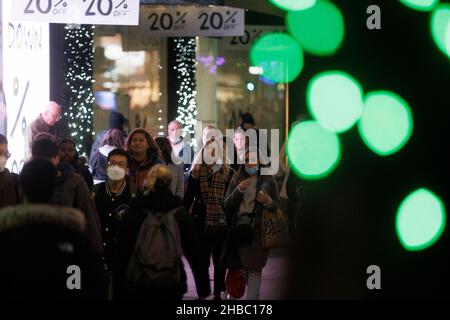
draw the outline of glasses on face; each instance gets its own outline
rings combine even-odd
[[[127,162],[125,161],[109,161],[107,164],[111,166],[115,166],[116,165],[123,168],[127,168]]]
[[[58,115],[56,115],[51,111],[49,111],[49,112],[54,120],[57,121],[61,120],[62,116],[63,115],[56,116]]]
[[[9,152],[0,152],[0,156],[5,156],[8,160],[11,156],[11,154]]]

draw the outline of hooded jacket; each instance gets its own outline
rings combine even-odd
[[[107,164],[107,159],[109,152],[117,148],[114,146],[104,145],[97,150],[92,156],[89,163],[91,168],[92,175],[95,182],[102,182],[107,181],[107,170],[106,172]]]
[[[64,162],[59,162],[58,169],[60,173],[57,180],[57,186],[54,194],[53,203],[64,206],[76,208],[83,212],[86,222],[86,234],[88,238],[98,254],[102,254],[101,229],[99,219],[94,203],[89,190],[85,181],[79,174],[75,173],[75,169],[68,163]]]
[[[76,173],[80,174],[82,176],[86,183],[90,191],[92,189],[93,185],[93,178],[89,170],[88,166],[81,164],[78,158],[77,158],[73,161],[69,163],[74,167]]]
[[[99,258],[84,235],[85,225],[84,215],[78,210],[72,208],[43,204],[22,204],[15,206],[10,206],[0,210],[0,251],[2,255],[2,263],[0,263],[0,297],[10,299],[25,298],[38,299],[81,299],[104,298],[103,272]],[[74,265],[78,266],[83,274],[80,278],[81,290],[71,290],[67,287],[68,267]]]

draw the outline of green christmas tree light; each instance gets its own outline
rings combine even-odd
[[[365,143],[372,151],[381,156],[388,156],[400,150],[408,141],[412,135],[413,127],[413,118],[408,104],[400,96],[388,91],[378,91],[367,94],[363,113],[358,125],[358,129],[362,138]]]
[[[289,136],[287,147],[287,152],[290,165],[295,174],[305,180],[316,180],[321,179],[329,175],[336,167],[340,161],[341,153],[341,147],[339,139],[335,133],[324,128],[316,121],[304,121],[294,127]]]
[[[422,11],[430,11],[434,9],[439,2],[439,0],[399,0],[400,2],[409,7],[415,10]]]
[[[449,42],[447,34],[448,26],[450,22],[450,4],[446,3],[442,3],[436,7],[431,16],[430,25],[430,30],[434,41],[439,49],[446,55],[450,56],[447,43]]]
[[[400,242],[405,249],[409,251],[417,251],[425,249],[433,245],[440,237],[445,229],[446,219],[446,215],[445,208],[441,199],[432,192],[426,189],[422,188],[413,192],[404,199],[399,208],[396,217],[396,231],[399,238]]]
[[[269,0],[272,4],[283,10],[289,11],[293,11],[304,10],[309,8],[315,5],[316,1],[317,0]]]
[[[361,85],[352,77],[346,73],[339,71],[329,71],[318,74],[310,81],[307,91],[307,104],[310,112],[313,117],[332,131],[340,133],[348,130],[360,119],[363,109],[363,91]]]
[[[327,56],[335,54],[341,46],[344,40],[345,32],[344,18],[339,8],[329,1],[319,0],[314,6],[306,10],[298,11],[291,11],[287,14],[286,21],[288,31],[298,40],[305,52],[320,56]]]
[[[283,33],[271,33],[263,36],[254,43],[250,51],[250,58],[252,66],[261,67],[263,71],[263,76],[277,83],[287,83],[296,79],[303,69],[303,54],[300,45],[290,35]]]

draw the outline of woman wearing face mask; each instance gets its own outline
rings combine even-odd
[[[109,287],[109,297],[120,298],[126,295],[125,290],[125,275],[126,265],[120,263],[124,260],[118,256],[118,246],[120,246],[120,235],[121,223],[129,211],[129,204],[131,200],[137,194],[137,188],[132,182],[128,181],[127,174],[128,174],[130,158],[127,152],[122,149],[114,149],[108,154],[107,161],[107,181],[94,186],[93,196],[98,212],[102,230],[103,248],[103,260],[105,269],[109,275],[109,285],[112,278],[113,288]]]
[[[209,140],[204,147],[197,155],[194,161],[188,181],[184,201],[184,206],[193,217],[200,240],[201,245],[198,249],[200,258],[199,261],[199,270],[200,274],[196,276],[196,283],[199,299],[204,299],[211,294],[208,268],[209,270],[211,256],[212,255],[214,266],[214,299],[217,300],[224,298],[223,293],[225,290],[225,269],[219,265],[221,253],[222,253],[227,231],[227,225],[226,216],[223,209],[223,201],[225,194],[234,172],[226,161],[226,148],[221,138],[217,140]]]
[[[245,152],[245,165],[242,165],[230,184],[225,198],[224,203],[228,216],[232,228],[241,224],[248,224],[252,228],[253,238],[249,245],[239,247],[239,256],[242,266],[245,270],[247,281],[247,300],[258,300],[260,294],[261,278],[262,270],[267,262],[269,251],[263,248],[261,240],[262,236],[262,213],[263,209],[274,211],[279,205],[279,197],[277,185],[273,176],[267,175],[261,175],[261,165],[259,159],[259,152],[257,148],[251,148]]]
[[[7,139],[4,135],[0,134],[0,208],[5,207],[10,205],[14,205],[20,202],[19,195],[20,195],[19,188],[19,177],[16,173],[11,173],[6,167],[7,160],[10,156],[8,149],[8,143]]]

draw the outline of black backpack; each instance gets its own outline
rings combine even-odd
[[[130,282],[137,287],[152,288],[173,288],[178,286],[181,281],[182,265],[182,250],[180,234],[178,224],[174,216],[177,211],[184,208],[180,207],[165,213],[155,213],[146,211],[147,217],[144,221],[140,229],[136,242],[135,249],[129,263],[127,273],[127,277]]]

